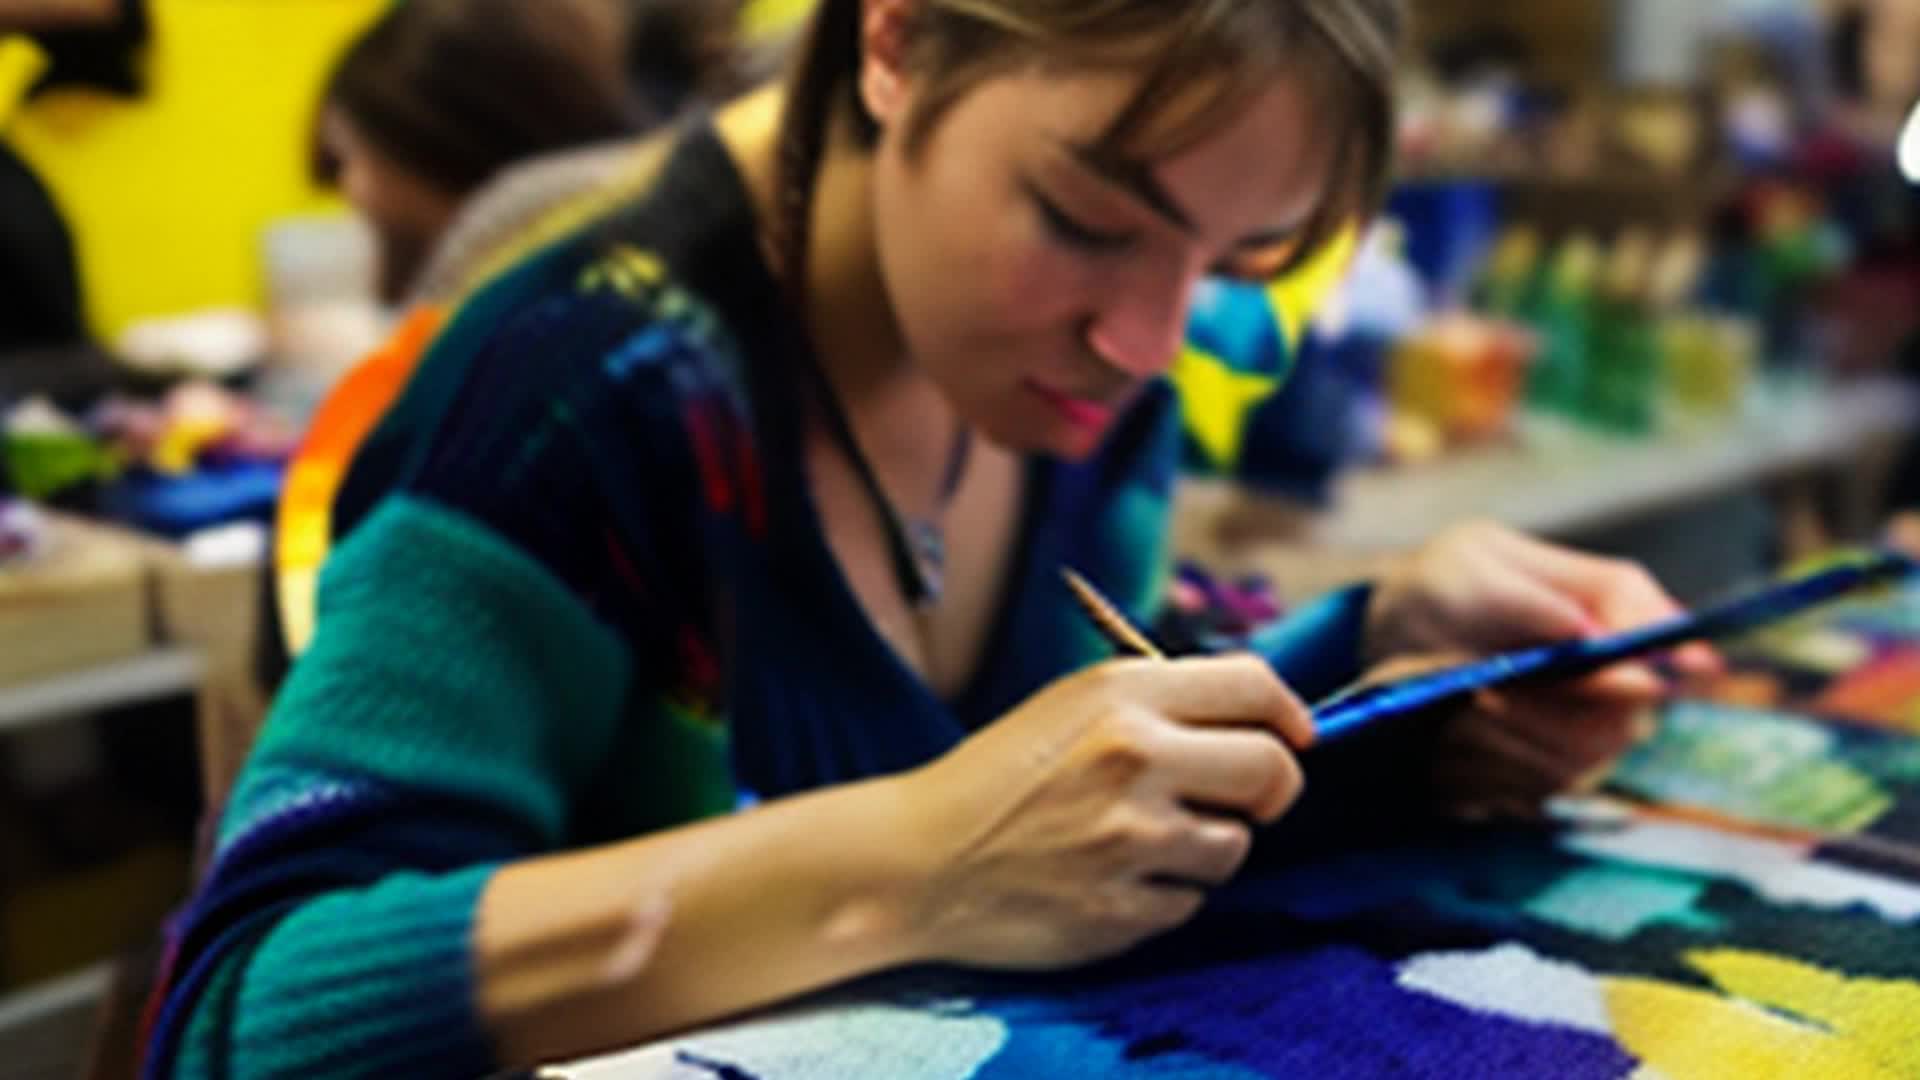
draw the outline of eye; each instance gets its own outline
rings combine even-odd
[[[1107,232],[1087,226],[1068,214],[1038,190],[1030,187],[1029,192],[1048,230],[1056,240],[1069,247],[1092,254],[1109,254],[1124,250],[1133,244],[1132,234]]]
[[[1291,264],[1298,246],[1297,238],[1236,254],[1223,261],[1215,267],[1213,273],[1218,276],[1256,285],[1266,285],[1281,275]]]

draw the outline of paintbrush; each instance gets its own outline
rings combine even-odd
[[[1083,577],[1071,569],[1063,569],[1062,574],[1066,585],[1095,627],[1119,653],[1129,656],[1159,660],[1168,658],[1145,633],[1137,628],[1111,602]]]
[[[1747,633],[1861,589],[1907,578],[1916,572],[1916,561],[1898,552],[1877,552],[1805,578],[1775,585],[1724,604],[1645,627],[1597,638],[1562,641],[1493,656],[1409,678],[1381,683],[1364,681],[1312,704],[1318,742],[1340,741],[1391,720],[1465,700],[1482,691],[1518,684],[1570,680],[1691,641],[1716,639]],[[1063,572],[1070,588],[1101,632],[1125,655],[1161,658],[1165,655],[1089,583],[1069,570]]]
[[[1916,573],[1916,561],[1900,553],[1880,551],[1813,575],[1775,585],[1710,608],[1640,628],[1591,639],[1562,641],[1488,657],[1458,666],[1392,682],[1360,684],[1315,703],[1313,710],[1321,741],[1336,741],[1388,720],[1464,700],[1479,692],[1517,684],[1570,681],[1627,661],[1670,649],[1687,642],[1717,640],[1751,632],[1860,590],[1908,578]]]

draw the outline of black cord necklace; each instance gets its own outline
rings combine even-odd
[[[899,513],[883,487],[869,458],[864,452],[837,393],[816,359],[808,366],[832,435],[854,470],[884,526],[898,586],[912,607],[923,611],[938,605],[944,594],[948,552],[943,519],[965,475],[971,455],[972,437],[970,429],[962,422],[955,435],[932,516],[906,517]]]
[[[770,263],[784,269],[785,292],[796,326],[801,327],[803,368],[820,400],[832,436],[852,466],[885,528],[897,585],[913,610],[924,611],[938,605],[944,593],[948,554],[943,519],[961,484],[971,455],[972,433],[963,422],[958,426],[932,516],[905,520],[888,496],[868,456],[863,451],[852,424],[811,341],[806,341],[806,270],[811,237],[810,216],[827,135],[826,127],[797,125],[783,135],[778,150],[782,174],[778,208],[778,231],[769,238]]]

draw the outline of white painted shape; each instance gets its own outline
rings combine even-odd
[[[1396,981],[1401,988],[1435,997],[1475,1012],[1537,1025],[1566,1028],[1604,1036],[1612,1034],[1601,984],[1594,975],[1572,964],[1547,959],[1520,945],[1508,943],[1486,951],[1427,954],[1413,957],[1402,965]]]
[[[1736,836],[1705,828],[1669,823],[1641,823],[1624,828],[1568,833],[1561,842],[1564,848],[1589,857],[1702,875],[1741,884],[1775,903],[1832,909],[1863,905],[1898,923],[1920,921],[1920,887],[1863,871],[1809,861],[1800,848],[1785,843]]]
[[[784,1080],[837,1080],[853,1076],[914,1077],[918,1080],[967,1080],[1004,1047],[1010,1032],[994,1017],[972,1013],[958,1003],[948,1008],[877,1005],[824,1005],[722,1028],[625,1053],[547,1070],[545,1075],[568,1080],[714,1080],[715,1072],[679,1062],[681,1052],[739,1068],[753,1075]]]

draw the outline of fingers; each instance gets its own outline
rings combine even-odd
[[[1216,887],[1226,884],[1237,874],[1251,851],[1253,841],[1251,829],[1241,823],[1195,815],[1183,815],[1183,825],[1174,832],[1172,841],[1153,857],[1151,878],[1204,887]]]
[[[1301,767],[1292,753],[1270,734],[1261,731],[1182,728],[1174,727],[1164,733],[1156,756],[1164,768],[1159,776],[1160,792],[1170,804],[1199,805],[1242,814],[1264,824],[1274,822],[1296,801],[1305,785]]]
[[[1361,681],[1361,686],[1368,687],[1390,684],[1473,662],[1477,657],[1471,653],[1456,651],[1404,655],[1384,661],[1370,669]]]
[[[1507,533],[1503,542],[1513,571],[1536,579],[1524,603],[1538,608],[1527,621],[1542,628],[1549,622],[1570,625],[1566,604],[1571,601],[1581,606],[1588,626],[1585,636],[1633,629],[1683,616],[1685,610],[1648,570],[1636,563],[1578,552],[1516,533]],[[1707,677],[1725,669],[1718,652],[1705,643],[1690,643],[1673,651],[1671,661],[1683,674]],[[1660,681],[1652,671],[1623,668],[1607,692],[1628,696],[1651,694]],[[1549,600],[1545,593],[1556,594],[1557,599]],[[1577,636],[1572,631],[1558,636]]]
[[[1558,545],[1519,533],[1510,533],[1503,547],[1506,559],[1516,570],[1537,578],[1558,590],[1571,594],[1597,611],[1613,599],[1613,593],[1621,594],[1616,602],[1642,605],[1657,601],[1664,593],[1645,571],[1635,564]]]
[[[1889,524],[1885,534],[1885,542],[1896,549],[1912,556],[1920,557],[1920,514],[1910,512],[1897,515]]]
[[[1631,749],[1639,741],[1641,709],[1569,695],[1515,697],[1499,723],[1565,763],[1564,774],[1573,779],[1582,778]]]
[[[1667,691],[1667,682],[1648,665],[1643,663],[1621,663],[1572,684],[1567,688],[1570,693],[1583,695],[1591,699],[1605,699],[1623,705],[1649,704],[1661,698]]]
[[[1455,723],[1453,754],[1478,759],[1491,786],[1478,793],[1484,796],[1510,795],[1530,799],[1560,793],[1592,780],[1597,772],[1632,747],[1637,738],[1636,711],[1567,697],[1540,697],[1529,700],[1489,700],[1478,712]]]
[[[1503,563],[1486,570],[1484,613],[1493,648],[1507,648],[1567,639],[1592,637],[1604,630],[1585,595],[1563,588],[1544,576],[1528,573],[1524,566],[1514,563]]]
[[[1671,663],[1682,675],[1692,677],[1710,677],[1725,673],[1727,669],[1726,661],[1717,649],[1704,642],[1695,642],[1678,648],[1671,656]]]
[[[1111,887],[1094,921],[1106,923],[1121,936],[1135,939],[1174,928],[1191,920],[1205,904],[1206,894],[1200,888],[1179,883],[1142,881]]]
[[[1179,721],[1200,724],[1258,724],[1290,745],[1303,748],[1311,744],[1315,735],[1310,711],[1265,662],[1251,655],[1172,661],[1123,661],[1103,665],[1093,672],[1118,697]]]

